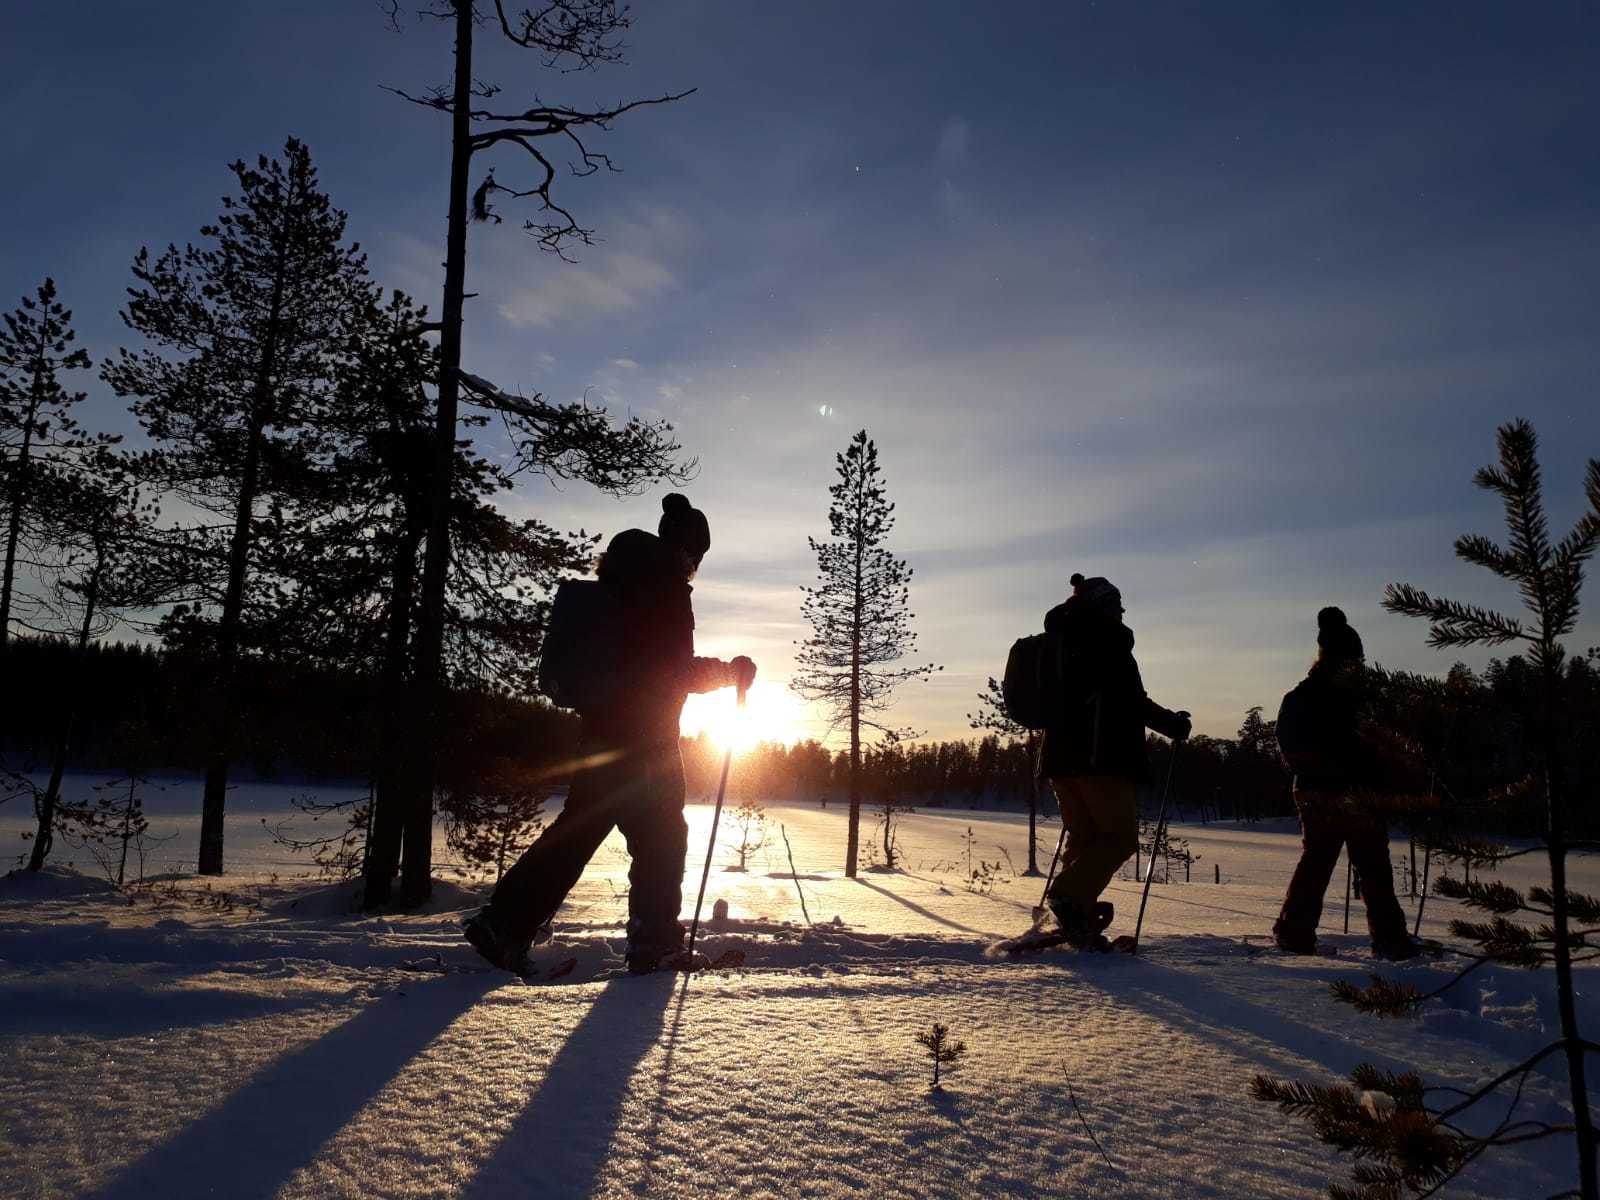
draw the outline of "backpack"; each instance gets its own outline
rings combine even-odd
[[[1071,655],[1062,634],[1047,632],[1017,639],[1010,650],[1002,682],[1002,696],[1007,716],[1015,723],[1031,730],[1042,729],[1056,721],[1065,708],[1071,689]]]
[[[568,579],[558,586],[543,642],[538,675],[538,689],[557,706],[586,714],[602,709],[614,700],[619,670],[622,664],[625,617],[622,604],[614,591],[597,581]]]
[[[1327,764],[1327,747],[1325,743],[1324,715],[1309,678],[1283,696],[1276,723],[1276,735],[1281,757],[1296,775],[1311,774]]]

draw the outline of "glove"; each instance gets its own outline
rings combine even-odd
[[[1176,742],[1182,742],[1188,739],[1192,730],[1191,714],[1187,711],[1180,710],[1173,713],[1174,719],[1169,728],[1169,736]]]
[[[748,692],[754,681],[757,671],[756,665],[749,657],[740,655],[729,662],[732,674],[732,680],[740,693]]]

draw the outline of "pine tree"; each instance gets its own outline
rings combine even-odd
[[[985,691],[978,694],[979,707],[977,713],[967,713],[969,725],[973,729],[986,731],[1009,739],[1025,741],[1029,763],[1037,763],[1037,732],[1015,722],[1007,712],[1000,683],[993,677],[988,677]],[[1027,790],[1028,820],[1028,865],[1024,875],[1037,876],[1041,874],[1037,865],[1037,819],[1039,795],[1038,777],[1034,772]]]
[[[294,573],[272,580],[259,567],[268,544],[293,535],[309,471],[325,447],[320,428],[352,321],[368,301],[370,287],[359,247],[344,244],[346,218],[321,191],[306,145],[290,138],[280,159],[231,163],[240,196],[225,198],[218,222],[200,229],[208,246],[171,247],[154,261],[146,248],[136,255],[124,321],[153,345],[137,352],[125,350],[102,373],[117,394],[134,398],[131,408],[154,445],[138,462],[147,483],[209,518],[168,530],[149,561],[143,584],[151,604],[181,600],[168,629],[175,635],[205,642],[212,662],[214,713],[205,783],[198,866],[204,875],[222,872],[225,800],[238,702],[236,677],[241,655],[269,650],[253,620],[276,589],[294,587]]]
[[[935,1022],[928,1031],[916,1033],[915,1039],[924,1049],[932,1062],[933,1069],[932,1088],[940,1088],[941,1067],[953,1065],[965,1056],[967,1049],[965,1041],[950,1041],[948,1025]]]
[[[449,518],[458,435],[459,406],[463,398],[503,412],[524,411],[522,402],[462,368],[462,338],[466,292],[466,247],[469,221],[500,223],[491,203],[496,195],[533,201],[536,214],[523,225],[539,246],[564,258],[568,246],[591,243],[594,234],[551,197],[557,169],[540,146],[542,138],[556,138],[564,154],[573,155],[572,174],[585,176],[615,169],[609,156],[591,149],[586,140],[632,109],[682,98],[685,93],[590,110],[551,105],[536,100],[520,111],[515,103],[500,113],[491,102],[501,89],[474,76],[474,40],[479,27],[491,23],[511,45],[534,52],[546,67],[569,73],[623,61],[622,37],[632,22],[627,8],[612,0],[560,0],[511,16],[502,0],[494,0],[492,20],[473,0],[448,0],[423,14],[451,23],[454,34],[453,83],[420,96],[393,89],[401,98],[451,117],[451,148],[444,286],[441,313],[435,420],[428,485],[428,521],[416,633],[413,710],[409,715],[420,758],[409,784],[408,827],[419,831],[406,844],[402,896],[411,905],[425,900],[430,890],[431,833],[424,839],[420,831],[430,809],[439,747],[431,736],[445,683],[447,596],[451,557]],[[468,199],[475,155],[520,154],[534,176],[523,190],[498,183],[491,167]],[[391,0],[390,19],[397,22],[400,4]]]
[[[1440,648],[1525,642],[1539,682],[1539,709],[1526,730],[1535,769],[1527,778],[1488,797],[1477,815],[1490,820],[1521,809],[1532,796],[1543,801],[1542,848],[1548,860],[1550,884],[1523,891],[1494,880],[1440,879],[1437,892],[1491,915],[1487,921],[1451,921],[1451,934],[1475,944],[1471,964],[1446,984],[1427,993],[1376,976],[1364,989],[1342,981],[1334,986],[1334,997],[1367,1012],[1390,1016],[1407,1014],[1488,963],[1554,968],[1560,1037],[1471,1092],[1424,1086],[1416,1074],[1393,1075],[1365,1065],[1352,1072],[1353,1087],[1324,1087],[1257,1077],[1252,1094],[1310,1122],[1321,1140],[1365,1160],[1353,1169],[1353,1189],[1334,1185],[1329,1194],[1351,1200],[1381,1200],[1403,1194],[1431,1195],[1483,1153],[1497,1147],[1572,1133],[1577,1147],[1579,1189],[1563,1195],[1600,1198],[1596,1135],[1586,1086],[1586,1055],[1594,1048],[1577,1027],[1572,969],[1574,958],[1593,959],[1592,940],[1600,934],[1600,897],[1571,892],[1566,881],[1571,795],[1566,776],[1569,750],[1577,735],[1569,708],[1564,638],[1576,627],[1585,564],[1600,544],[1600,460],[1589,460],[1585,483],[1588,510],[1563,539],[1552,542],[1544,512],[1536,436],[1529,422],[1517,419],[1498,429],[1499,464],[1481,468],[1474,482],[1501,497],[1509,539],[1505,548],[1480,534],[1458,538],[1457,556],[1516,585],[1529,615],[1526,619],[1432,595],[1408,584],[1391,585],[1383,602],[1390,611],[1430,621],[1429,645]],[[1572,1125],[1516,1118],[1523,1083],[1540,1064],[1560,1054],[1566,1060],[1572,1111]],[[1463,862],[1493,863],[1525,852],[1487,846],[1480,839],[1440,834],[1434,853]],[[1499,1123],[1483,1135],[1465,1131],[1462,1120],[1477,1106],[1508,1089],[1514,1094]],[[1533,927],[1512,919],[1521,913],[1542,922]]]
[[[848,877],[856,875],[862,790],[862,727],[896,737],[906,734],[874,719],[888,708],[896,687],[910,679],[924,678],[939,668],[933,665],[897,666],[916,646],[909,608],[910,566],[884,548],[894,524],[894,506],[886,497],[875,446],[862,429],[835,461],[839,480],[830,489],[830,542],[807,541],[817,558],[819,585],[804,589],[803,614],[812,627],[813,636],[799,645],[791,687],[806,700],[822,705],[834,725],[847,724],[849,731],[849,814],[845,869]]]
[[[14,615],[19,550],[37,535],[36,523],[61,501],[50,494],[57,482],[74,474],[86,458],[121,439],[85,431],[69,414],[86,397],[82,391],[68,391],[59,378],[63,372],[88,369],[91,361],[85,350],[73,346],[72,314],[58,300],[54,280],[46,278],[32,297],[23,297],[18,308],[4,316],[4,328],[0,330],[0,497],[5,518],[3,564],[0,568],[0,652],[4,651]]]

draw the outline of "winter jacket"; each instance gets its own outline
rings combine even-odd
[[[688,693],[714,690],[733,682],[731,665],[719,659],[695,657],[692,593],[676,555],[655,535],[635,528],[618,533],[608,545],[599,570],[600,583],[619,597],[623,617],[613,702],[583,716],[585,736],[610,742],[678,744],[680,714]]]
[[[1045,779],[1089,775],[1116,776],[1141,781],[1148,777],[1145,728],[1175,737],[1185,726],[1182,718],[1152,701],[1146,694],[1133,653],[1134,635],[1126,626],[1064,604],[1051,609],[1045,619],[1045,631],[1063,636],[1071,667],[1072,691],[1055,720],[1046,727],[1039,754],[1038,774]]]
[[[1360,716],[1369,699],[1366,672],[1361,668],[1318,665],[1282,700],[1277,725],[1281,756],[1294,774],[1297,789],[1313,791],[1345,791],[1352,787],[1376,785],[1384,771],[1375,750],[1360,736]]]

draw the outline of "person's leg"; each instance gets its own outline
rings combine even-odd
[[[681,947],[685,932],[679,916],[682,905],[682,886],[687,850],[687,826],[684,815],[685,790],[681,759],[676,745],[651,753],[646,766],[638,772],[618,814],[618,824],[627,842],[631,859],[628,934],[630,946],[668,954]]]
[[[1095,828],[1095,835],[1084,848],[1077,861],[1070,895],[1086,909],[1098,899],[1122,865],[1133,855],[1138,845],[1138,818],[1137,789],[1133,780],[1114,776],[1091,776],[1077,780],[1079,801],[1087,810]]]
[[[1314,947],[1324,898],[1344,841],[1344,826],[1332,809],[1341,798],[1331,793],[1296,790],[1295,799],[1302,827],[1302,854],[1292,875],[1278,919],[1273,928],[1276,939],[1285,948],[1309,953]]]
[[[1053,778],[1049,781],[1057,801],[1064,825],[1065,833],[1056,876],[1049,888],[1050,897],[1076,904],[1078,890],[1077,879],[1080,860],[1098,832],[1089,810],[1080,795],[1081,777]]]
[[[1365,906],[1368,926],[1374,948],[1381,954],[1410,949],[1411,942],[1405,916],[1394,890],[1387,828],[1375,822],[1363,821],[1348,830],[1347,843],[1351,859],[1362,881],[1362,896]]]
[[[549,827],[503,876],[490,899],[489,914],[497,930],[506,940],[526,946],[538,930],[554,914],[616,822],[618,784],[627,777],[618,773],[619,764],[609,764],[576,772],[561,812]]]

